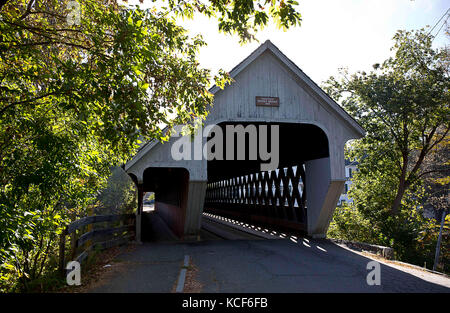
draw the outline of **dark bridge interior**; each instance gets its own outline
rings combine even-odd
[[[223,136],[223,145],[224,149],[223,153],[224,159],[226,155],[226,125],[232,126],[241,125],[245,127],[249,125],[255,125],[259,136],[259,126],[263,125],[267,125],[267,148],[270,152],[271,142],[271,126],[275,125],[279,127],[279,164],[278,168],[297,165],[305,161],[329,156],[328,142],[326,134],[318,127],[314,125],[308,124],[278,123],[277,124],[271,123],[250,122],[244,123],[228,123],[219,124],[222,130]],[[245,147],[246,151],[246,155],[245,160],[237,160],[237,146],[238,142],[236,133],[234,141],[234,160],[212,160],[208,162],[208,181],[213,182],[246,174],[256,173],[260,171],[260,164],[268,161],[262,161],[258,152],[257,160],[249,160],[249,146],[250,134],[246,133]],[[256,145],[259,152],[259,143],[257,139]]]
[[[174,234],[180,238],[183,237],[187,203],[189,180],[189,171],[183,168],[147,168],[144,172],[143,179],[143,183],[140,188],[142,192],[155,192],[155,209],[160,217],[164,220]],[[142,235],[144,242],[146,239],[146,231],[148,231],[150,226],[145,224],[149,221],[143,218],[142,225]],[[140,195],[139,199],[143,198]]]
[[[281,123],[277,124],[279,128],[279,164],[276,170],[261,172],[260,164],[269,162],[261,160],[259,153],[257,160],[249,160],[249,141],[252,137],[248,132],[245,136],[246,160],[236,160],[237,142],[236,133],[234,143],[234,160],[214,160],[208,161],[208,183],[204,211],[215,214],[230,217],[242,221],[282,231],[287,233],[302,234],[306,233],[307,213],[307,206],[305,168],[305,162],[309,160],[329,157],[328,142],[326,135],[319,127],[308,124]],[[221,127],[223,135],[224,159],[226,155],[226,125],[241,125],[246,126],[250,123],[221,123]],[[267,145],[269,152],[271,145],[271,126],[276,124],[258,123],[252,123],[254,126],[268,125]],[[259,141],[256,145],[259,152]]]

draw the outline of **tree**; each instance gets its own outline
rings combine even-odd
[[[112,174],[108,179],[107,184],[105,189],[101,190],[97,198],[101,204],[97,208],[96,215],[107,214],[118,214],[131,213],[136,208],[137,202],[136,187],[134,183],[131,179],[121,167],[116,167],[112,169]]]
[[[196,57],[199,48],[206,44],[200,37],[190,38],[186,31],[176,24],[176,16],[192,18],[195,12],[217,17],[220,31],[238,34],[242,42],[252,40],[254,31],[267,24],[269,16],[283,27],[290,27],[300,23],[300,14],[294,10],[294,1],[247,1],[231,2],[222,0],[205,3],[198,1],[164,1],[166,6],[154,7],[144,10],[138,7],[129,8],[119,4],[114,0],[78,0],[80,16],[76,18],[68,0],[10,0],[0,2],[0,262],[0,290],[9,290],[20,278],[21,288],[30,289],[29,284],[53,268],[52,259],[56,254],[56,237],[66,224],[96,205],[98,191],[104,187],[112,165],[118,165],[131,158],[139,144],[139,138],[166,140],[171,133],[163,134],[159,125],[185,124],[197,117],[205,117],[213,99],[207,89],[211,81],[210,71],[199,67]],[[227,74],[222,71],[213,79],[220,88],[230,81]]]
[[[406,192],[414,186],[426,173],[421,171],[424,160],[432,152],[433,148],[444,140],[449,132],[449,102],[450,98],[449,85],[448,51],[444,49],[432,49],[432,37],[423,30],[414,32],[400,31],[394,36],[395,43],[392,49],[396,54],[381,64],[375,64],[372,73],[359,72],[350,76],[343,72],[343,79],[339,81],[332,77],[328,82],[327,90],[338,100],[342,100],[343,107],[367,130],[367,134],[353,151],[361,161],[361,170],[364,174],[366,169],[382,169],[394,175],[388,179],[396,180],[395,196],[389,199],[389,210],[394,215],[398,213]],[[393,162],[382,163],[388,159]]]
[[[445,168],[435,162],[432,169],[427,164],[438,147],[444,143],[449,134],[449,84],[448,49],[432,49],[432,38],[423,30],[416,31],[398,31],[394,37],[393,55],[381,64],[376,64],[370,73],[360,72],[350,75],[343,69],[340,78],[331,77],[326,83],[324,87],[335,100],[340,101],[342,105],[366,130],[366,136],[349,144],[346,150],[346,156],[359,162],[358,171],[353,178],[353,183],[349,193],[354,202],[347,208],[337,210],[332,230],[336,233],[345,234],[344,226],[351,227],[354,217],[363,221],[363,234],[358,233],[358,238],[374,243],[393,246],[399,259],[423,265],[424,260],[432,260],[432,248],[424,252],[422,243],[424,239],[434,237],[429,235],[434,226],[432,222],[425,219],[423,215],[423,205],[429,192],[424,183],[425,178],[436,170]],[[448,160],[440,159],[441,165]]]

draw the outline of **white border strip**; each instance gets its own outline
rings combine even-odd
[[[186,278],[187,268],[189,265],[190,258],[189,255],[185,255],[184,260],[183,267],[180,272],[179,278],[177,283],[176,292],[177,293],[182,293],[184,289],[184,286]]]

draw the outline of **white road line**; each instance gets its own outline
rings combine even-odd
[[[189,255],[185,255],[184,262],[184,267],[188,267],[189,265],[190,258]]]
[[[187,268],[189,265],[190,258],[189,255],[185,255],[184,260],[183,267],[180,272],[176,289],[176,293],[180,293],[183,292],[184,288],[185,280],[186,278]]]

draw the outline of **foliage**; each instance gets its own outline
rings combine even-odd
[[[449,132],[449,84],[448,50],[444,49],[432,49],[432,38],[424,30],[412,31],[398,31],[394,37],[393,56],[381,64],[375,64],[372,72],[368,73],[360,72],[350,75],[344,70],[340,79],[332,77],[328,80],[325,87],[330,95],[341,102],[343,107],[364,127],[367,133],[365,137],[349,144],[346,153],[347,157],[358,162],[358,171],[355,175],[349,193],[354,202],[349,208],[337,210],[333,224],[332,231],[336,234],[348,237],[355,236],[352,240],[369,240],[373,243],[384,245],[393,246],[398,258],[419,264],[428,252],[419,249],[419,242],[432,226],[423,216],[423,203],[428,195],[422,179],[429,173],[425,169],[425,161],[432,154],[434,149],[444,141]],[[352,234],[346,230],[349,223],[355,229]],[[361,221],[362,225],[353,225]]]
[[[171,133],[162,134],[161,125],[185,124],[195,118],[204,118],[213,99],[207,89],[211,81],[210,71],[199,67],[197,58],[198,49],[206,44],[200,37],[190,38],[184,29],[176,24],[176,16],[191,18],[195,12],[218,17],[220,30],[229,33],[237,32],[243,42],[252,38],[251,31],[266,24],[268,15],[279,21],[283,27],[299,24],[300,16],[293,8],[293,2],[276,1],[264,2],[269,7],[255,9],[252,1],[229,2],[217,1],[206,4],[196,1],[166,1],[167,6],[145,9],[123,7],[113,0],[89,0],[79,1],[81,13],[79,22],[67,18],[73,14],[67,0],[10,0],[0,2],[0,262],[0,291],[29,290],[32,283],[52,272],[57,251],[57,237],[67,223],[90,212],[97,205],[98,191],[104,188],[112,166],[126,162],[135,152],[139,144],[139,138],[166,140]],[[220,88],[230,81],[228,74],[222,71],[213,80]]]
[[[181,17],[193,18],[196,13],[200,13],[218,20],[218,31],[226,33],[233,33],[239,35],[241,44],[255,39],[255,34],[259,29],[263,29],[271,17],[278,27],[284,29],[301,24],[301,15],[295,8],[299,2],[292,0],[281,1],[273,0],[260,0],[256,1],[250,0],[240,0],[236,1],[220,0],[210,1],[206,2],[198,0],[179,1],[175,0],[165,1],[161,2],[168,7],[170,12],[173,12],[176,16]],[[141,4],[145,1],[140,0]]]
[[[94,214],[119,214],[132,213],[137,206],[137,194],[135,185],[131,179],[121,167],[112,168],[112,174],[108,179],[106,188],[101,191],[97,198],[100,203],[98,207],[94,212]]]
[[[424,183],[427,189],[426,208],[432,212],[439,222],[440,218],[439,217],[446,209],[449,214],[450,213],[449,208],[450,165],[450,133],[444,139],[444,140],[437,145],[424,160],[424,166],[423,171]]]
[[[383,220],[375,221],[360,211],[358,207],[350,203],[348,205],[336,208],[332,221],[328,230],[327,237],[367,243],[393,247],[396,259],[422,266],[426,264],[427,268],[431,269],[433,265],[437,240],[439,232],[439,224],[433,219],[428,219],[424,218],[422,210],[416,210],[405,212],[396,216],[387,215]],[[445,223],[442,240],[439,270],[450,273],[450,256],[449,252],[450,238],[450,215],[448,215]]]
[[[423,264],[426,262],[428,268],[431,268],[434,263],[434,259],[436,250],[436,245],[438,238],[440,227],[440,222],[429,221],[426,228],[421,232],[417,244],[417,249],[418,255],[422,258],[421,262],[416,264]],[[450,273],[450,215],[446,215],[445,221],[443,229],[442,236],[439,259],[437,265],[437,269],[446,273]]]
[[[374,242],[374,233],[368,220],[363,217],[357,210],[358,209],[352,206],[344,205],[336,208],[333,218],[327,233],[327,236],[331,238],[335,238],[347,240],[354,240],[367,243]]]

